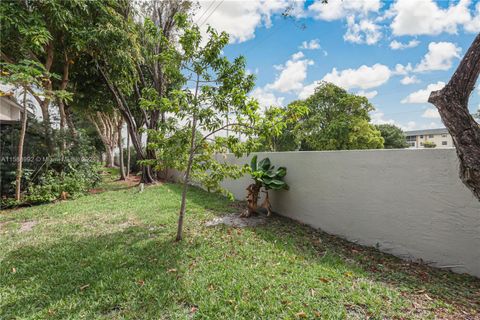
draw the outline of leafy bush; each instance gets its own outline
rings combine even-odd
[[[430,141],[427,141],[423,143],[424,148],[435,148],[436,146],[436,144],[435,143]]]
[[[255,183],[263,187],[267,190],[271,189],[273,190],[288,189],[288,186],[283,180],[288,170],[284,167],[280,167],[274,171],[275,167],[276,166],[272,166],[269,157],[262,159],[257,165],[257,157],[256,155],[252,157],[250,168],[250,173]]]
[[[49,202],[53,201],[59,198],[63,192],[67,193],[69,198],[74,198],[87,192],[97,184],[100,180],[100,175],[95,171],[85,171],[75,170],[67,173],[63,172],[59,173],[54,170],[49,170],[41,177],[40,177],[36,183],[29,186],[27,190],[27,194],[24,200],[26,203],[35,204]]]

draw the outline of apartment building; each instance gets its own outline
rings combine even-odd
[[[452,148],[454,147],[452,138],[447,129],[445,128],[440,128],[438,129],[432,129],[409,131],[405,131],[406,141],[410,148],[424,148],[424,142],[433,142],[436,146],[436,148]]]

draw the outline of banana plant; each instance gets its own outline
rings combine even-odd
[[[283,179],[287,173],[287,169],[284,167],[275,168],[268,157],[261,160],[262,161],[257,162],[257,155],[252,157],[250,165],[250,173],[254,182],[247,187],[247,210],[241,215],[245,217],[250,217],[251,215],[259,210],[258,203],[259,195],[263,187],[265,195],[265,198],[260,207],[267,211],[267,216],[270,216],[272,212],[271,203],[270,205],[268,190],[280,190],[284,189],[288,191],[289,187]]]

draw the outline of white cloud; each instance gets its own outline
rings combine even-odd
[[[321,48],[321,47],[320,43],[318,39],[313,39],[309,41],[303,41],[301,46],[298,48],[302,49],[311,50],[316,50]]]
[[[289,0],[261,0],[259,1],[225,1],[218,5],[209,1],[200,1],[197,16],[194,20],[201,28],[202,33],[205,34],[208,25],[210,25],[218,31],[225,31],[230,34],[230,41],[234,43],[240,43],[254,38],[256,28],[263,25],[267,27],[271,27],[271,16],[275,14],[279,14],[292,6]],[[294,16],[299,16],[303,15],[303,1],[295,1],[295,5],[289,13]]]
[[[400,83],[404,85],[406,85],[418,83],[421,81],[415,77],[417,76],[406,76],[400,80]]]
[[[457,33],[458,26],[470,23],[471,17],[468,7],[470,4],[470,0],[461,0],[455,5],[451,5],[445,9],[441,8],[432,0],[397,0],[391,7],[388,16],[395,16],[390,26],[394,35],[437,35],[443,32],[452,34]]]
[[[436,83],[430,84],[424,89],[419,90],[412,93],[408,95],[405,99],[401,100],[401,103],[405,104],[406,103],[427,103],[431,92],[434,91],[442,89],[445,85],[445,83],[440,81]]]
[[[312,13],[315,19],[330,21],[344,18],[345,17],[350,14],[361,14],[365,15],[371,12],[378,12],[381,6],[380,0],[334,0],[329,0],[328,3],[324,3],[323,4],[321,0],[317,0],[308,7],[308,11]]]
[[[292,60],[296,61],[297,60],[304,58],[305,56],[302,51],[300,51],[292,55]]]
[[[303,82],[307,76],[307,69],[309,65],[313,65],[315,63],[311,60],[308,59],[298,60],[302,57],[297,53],[292,55],[292,59],[288,60],[284,65],[275,67],[281,72],[273,83],[267,85],[266,88],[270,90],[277,90],[281,92],[289,92],[302,90],[303,86]],[[302,55],[303,58],[303,52]]]
[[[423,118],[438,119],[440,118],[440,116],[437,109],[433,108],[427,108],[422,115]]]
[[[366,97],[367,99],[371,99],[377,96],[378,92],[376,90],[372,91],[367,91],[361,90],[357,92],[356,95]]]
[[[349,15],[347,18],[347,32],[343,35],[344,40],[350,42],[354,43],[372,45],[376,43],[381,39],[382,35],[380,30],[380,26],[375,24],[372,20],[366,19],[362,19],[357,23],[354,15]]]
[[[310,84],[303,87],[298,96],[299,99],[305,99],[312,95],[314,93],[315,89],[320,83],[320,81],[315,81]]]
[[[418,46],[420,43],[420,41],[416,40],[411,40],[407,43],[402,43],[396,40],[393,40],[389,45],[392,50],[403,50],[408,48],[412,48]]]
[[[395,124],[395,121],[392,119],[385,119],[385,114],[382,112],[378,110],[374,111],[375,112],[370,113],[371,121],[371,123],[376,125],[385,124]]]
[[[467,23],[466,23],[464,27],[466,31],[474,33],[476,33],[480,32],[480,2],[476,4],[475,16]]]
[[[449,42],[431,42],[428,46],[428,51],[422,59],[420,63],[415,67],[415,72],[420,72],[440,70],[446,70],[450,69],[455,58],[460,58],[460,53],[462,49],[458,47],[453,43]]]
[[[339,72],[336,68],[333,68],[331,72],[325,75],[322,80],[333,83],[347,90],[353,88],[368,89],[377,87],[387,82],[392,74],[391,70],[387,66],[380,64],[376,64],[372,66],[363,65],[357,69],[346,69]]]
[[[261,107],[279,106],[283,106],[284,97],[277,97],[271,92],[269,92],[262,88],[257,88],[252,91],[251,96],[257,99],[258,102]]]
[[[400,128],[404,131],[408,131],[420,129],[417,125],[415,121],[410,121],[405,125],[400,125]]]
[[[413,68],[409,62],[406,66],[405,66],[401,64],[396,64],[395,69],[393,73],[396,75],[406,75],[410,72],[413,71]]]

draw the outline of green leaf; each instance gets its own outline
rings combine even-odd
[[[252,170],[253,171],[257,171],[257,155],[254,155],[251,160],[251,162],[250,166]]]
[[[262,170],[267,171],[270,169],[271,163],[269,158],[268,157],[263,159],[258,163],[258,165]]]
[[[279,167],[276,172],[276,176],[280,178],[282,178],[286,176],[287,172],[287,171],[286,167]]]

